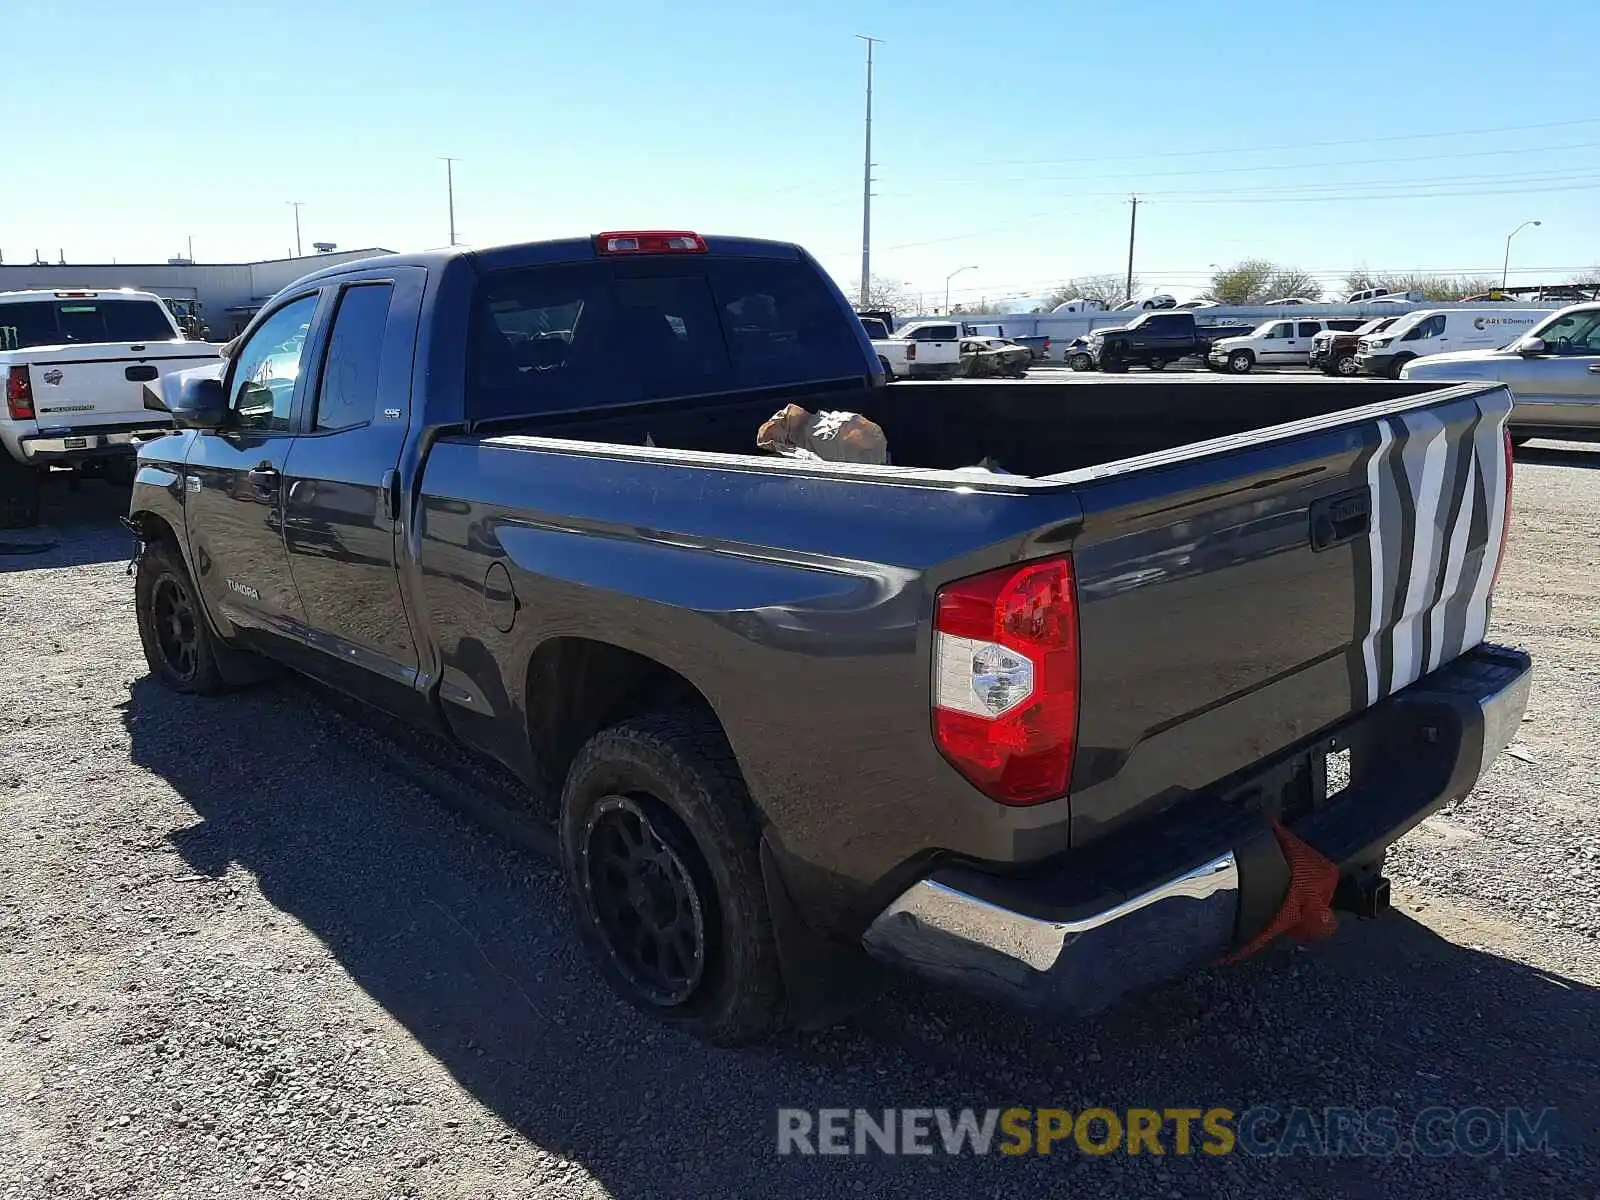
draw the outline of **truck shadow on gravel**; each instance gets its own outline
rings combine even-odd
[[[1245,965],[1213,969],[1088,1022],[1039,1021],[901,983],[841,1027],[739,1052],[711,1049],[650,1023],[612,998],[583,958],[571,933],[557,870],[547,860],[508,848],[452,811],[449,782],[428,786],[428,743],[393,737],[290,682],[211,701],[179,697],[140,679],[124,711],[135,763],[166,779],[194,811],[195,822],[168,835],[187,867],[215,878],[235,863],[253,875],[265,900],[317,937],[338,969],[377,1003],[490,1114],[469,1142],[426,1108],[405,1110],[437,1149],[437,1169],[472,1167],[504,1130],[586,1168],[614,1195],[950,1195],[1071,1191],[1082,1195],[1318,1194],[1560,1194],[1596,1177],[1599,1116],[1592,1080],[1600,1052],[1600,990],[1446,940],[1405,916],[1350,926],[1310,951],[1279,944]],[[1183,1157],[1146,1155],[921,1158],[776,1156],[777,1108],[1003,1107],[1091,1107],[1396,1107],[1406,1120],[1428,1106],[1558,1109],[1563,1136],[1584,1143],[1551,1156],[1434,1159]],[[451,1194],[448,1176],[416,1175],[421,1194]],[[285,1000],[282,1025],[319,1019]]]
[[[26,529],[0,530],[0,572],[72,567],[131,558],[136,545],[131,535],[118,524],[118,518],[128,514],[130,489],[92,479],[80,480],[57,471],[45,483],[40,524]]]

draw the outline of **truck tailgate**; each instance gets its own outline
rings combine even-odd
[[[26,362],[39,427],[121,425],[140,420],[163,424],[144,407],[144,384],[181,370],[217,361],[217,347],[204,342],[168,342],[164,343],[76,345],[18,351],[15,357]]]
[[[1084,527],[1073,548],[1081,612],[1081,714],[1072,803],[1073,842],[1080,845],[1210,787],[1399,690],[1482,640],[1506,520],[1510,463],[1505,427],[1512,400],[1504,388],[1454,388],[1409,402],[1390,402],[1284,427],[1267,439],[1234,438],[1083,472]]]

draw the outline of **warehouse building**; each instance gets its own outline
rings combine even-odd
[[[349,251],[332,250],[310,256],[247,263],[197,264],[180,258],[161,264],[56,264],[0,265],[0,291],[79,288],[90,289],[130,288],[155,293],[185,311],[194,311],[216,341],[236,335],[268,298],[297,279],[330,265],[393,252],[380,247]]]

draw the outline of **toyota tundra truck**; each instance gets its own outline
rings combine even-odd
[[[0,413],[0,528],[28,527],[39,522],[41,476],[53,466],[100,473],[122,483],[131,482],[136,437],[168,426],[166,417],[143,408],[143,385],[171,372],[217,359],[217,346],[184,340],[167,306],[155,295],[129,290],[79,290],[21,291],[0,294],[0,375],[4,378],[5,404]]]
[[[717,1043],[746,1042],[815,1018],[844,982],[877,977],[877,962],[1049,1012],[1073,1013],[1257,944],[1307,895],[1371,914],[1385,907],[1384,848],[1472,787],[1517,731],[1532,676],[1528,655],[1484,641],[1511,512],[1504,386],[1312,381],[1200,386],[1135,375],[1091,383],[913,382],[887,387],[861,324],[817,262],[790,243],[639,231],[341,263],[304,279],[266,303],[225,361],[166,380],[157,394],[177,428],[140,448],[129,520],[139,539],[133,611],[150,672],[178,692],[220,694],[280,663],[498,760],[524,782],[528,813],[552,820],[577,933],[616,993],[651,1016]],[[757,428],[787,405],[865,416],[886,436],[888,462],[758,453]],[[1332,899],[1302,872],[1315,862]]]

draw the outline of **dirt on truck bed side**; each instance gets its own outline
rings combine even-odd
[[[1472,795],[1429,820],[1390,853],[1398,913],[1381,922],[1346,922],[1334,939],[1307,950],[1280,943],[1241,966],[1214,968],[1088,1022],[1048,1024],[906,985],[841,1026],[749,1052],[718,1051],[655,1026],[613,999],[578,951],[554,865],[474,827],[453,806],[468,795],[514,798],[499,774],[286,679],[219,703],[173,695],[147,680],[132,620],[131,541],[114,521],[127,496],[98,484],[48,494],[44,527],[0,546],[0,1165],[0,1197],[115,1196],[517,1197],[1030,1195],[1070,1188],[1074,1195],[1587,1196],[1600,1176],[1600,803],[1600,748],[1591,731],[1600,699],[1600,452],[1539,444],[1519,452],[1512,534],[1490,636],[1533,652],[1538,675],[1521,736]],[[1431,1105],[1558,1110],[1556,1154],[1265,1158],[1246,1153],[1087,1156],[1066,1145],[1048,1157],[778,1156],[778,1107],[1224,1107],[1395,1108],[1402,1126]]]

